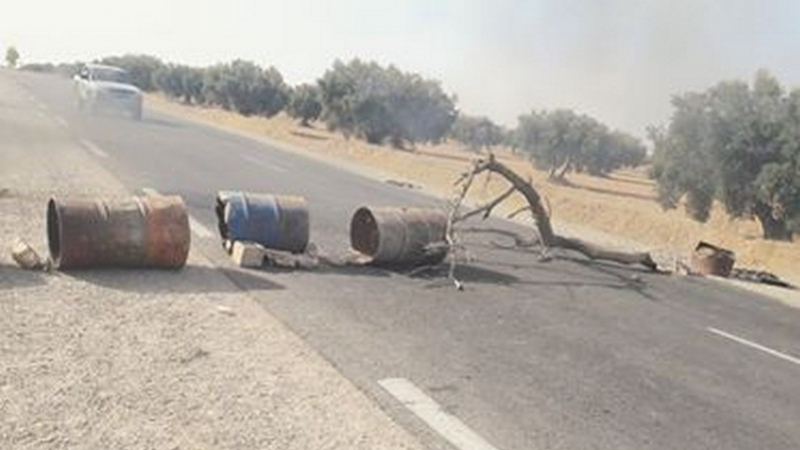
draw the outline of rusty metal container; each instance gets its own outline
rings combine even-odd
[[[694,272],[705,275],[712,275],[724,277],[729,277],[735,262],[735,254],[731,251],[706,242],[699,242],[692,255],[691,264]]]
[[[435,264],[441,262],[447,254],[446,238],[447,216],[442,210],[432,209],[385,207],[381,208],[363,207],[358,209],[352,217],[350,230],[351,244],[355,250],[371,258],[371,262],[387,264]]]
[[[178,269],[184,266],[190,249],[190,231],[187,210],[180,196],[149,196],[111,201],[92,199],[49,200],[47,211],[47,230],[49,251],[55,268],[65,269],[99,267],[133,267]]]
[[[308,245],[310,234],[310,224],[308,207],[305,198],[292,196],[222,191],[217,194],[215,210],[218,218],[218,228],[223,241],[249,241],[258,243],[268,248],[296,253],[303,253]]]

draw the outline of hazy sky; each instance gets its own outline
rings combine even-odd
[[[641,136],[646,125],[666,122],[670,112],[669,97],[674,92],[702,89],[725,77],[750,79],[758,68],[770,69],[787,85],[800,87],[800,1],[794,0],[397,0],[312,1],[308,0],[127,0],[2,0],[0,11],[0,48],[16,44],[25,61],[74,61],[130,52],[154,54],[170,61],[202,65],[241,57],[277,67],[291,84],[317,79],[334,60],[358,57],[389,63],[442,80],[445,89],[458,95],[460,108],[470,114],[484,114],[510,126],[518,115],[531,109],[571,107]]]

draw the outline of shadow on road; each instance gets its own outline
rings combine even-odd
[[[183,124],[178,122],[157,118],[145,116],[140,123],[144,124],[163,127],[177,129],[182,129],[187,127]]]
[[[271,281],[262,276],[240,270],[199,266],[188,266],[181,270],[104,269],[73,271],[64,272],[67,276],[110,289],[129,292],[167,294],[235,293],[241,290],[256,291],[279,290],[284,289],[283,285]]]
[[[482,284],[503,285],[507,286],[521,283],[523,280],[516,276],[503,272],[471,264],[457,264],[455,275],[458,280],[466,284]],[[437,266],[428,268],[415,274],[408,275],[414,278],[422,278],[430,280],[445,279],[448,277],[449,269],[449,265],[443,264]]]
[[[36,271],[24,270],[15,266],[0,264],[0,290],[35,287],[46,284],[45,278],[46,274]]]

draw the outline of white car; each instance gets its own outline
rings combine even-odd
[[[131,83],[128,72],[120,68],[106,65],[92,64],[86,64],[81,67],[75,78],[79,107],[92,113],[96,113],[102,110],[109,110],[124,111],[137,121],[142,119],[142,91]]]

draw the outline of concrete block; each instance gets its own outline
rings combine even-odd
[[[234,263],[240,267],[260,267],[263,265],[264,255],[264,248],[258,243],[237,241],[233,243],[231,257]]]

